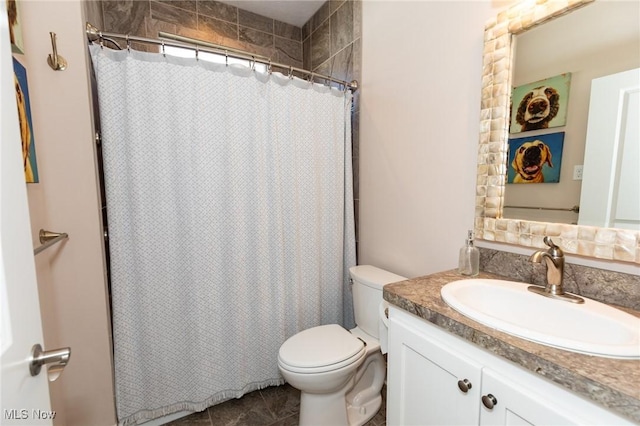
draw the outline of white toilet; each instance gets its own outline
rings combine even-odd
[[[382,400],[381,392],[386,376],[386,364],[381,352],[380,339],[386,340],[386,327],[382,325],[381,313],[383,309],[382,289],[385,284],[405,280],[406,278],[369,265],[350,267],[356,327],[349,331],[336,324],[314,327],[300,332],[286,340],[279,350],[278,363],[282,375],[289,384],[301,391],[300,412],[300,425],[360,426],[371,419],[381,407]]]

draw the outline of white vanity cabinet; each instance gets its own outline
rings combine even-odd
[[[560,387],[451,334],[432,324],[391,305],[390,309],[387,396],[387,425],[572,425],[633,425],[630,421],[615,414]]]

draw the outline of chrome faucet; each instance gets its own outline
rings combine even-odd
[[[550,248],[547,250],[540,250],[535,252],[530,256],[530,260],[535,263],[541,263],[544,258],[547,269],[547,283],[545,287],[535,286],[529,286],[528,290],[535,293],[540,294],[547,297],[559,299],[576,303],[584,303],[584,299],[580,297],[564,292],[563,288],[564,268],[565,261],[564,254],[561,248],[553,243],[551,238],[544,236],[544,243]]]

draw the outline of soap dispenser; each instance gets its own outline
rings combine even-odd
[[[474,276],[479,273],[479,250],[474,246],[473,239],[474,238],[473,231],[469,230],[465,245],[460,249],[459,258],[459,263],[458,272],[463,275]]]

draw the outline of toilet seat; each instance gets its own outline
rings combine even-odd
[[[281,367],[292,372],[311,374],[327,372],[339,369],[358,361],[366,355],[365,343],[337,324],[331,324],[311,328],[303,331],[289,338],[281,347],[279,351],[278,360]]]

